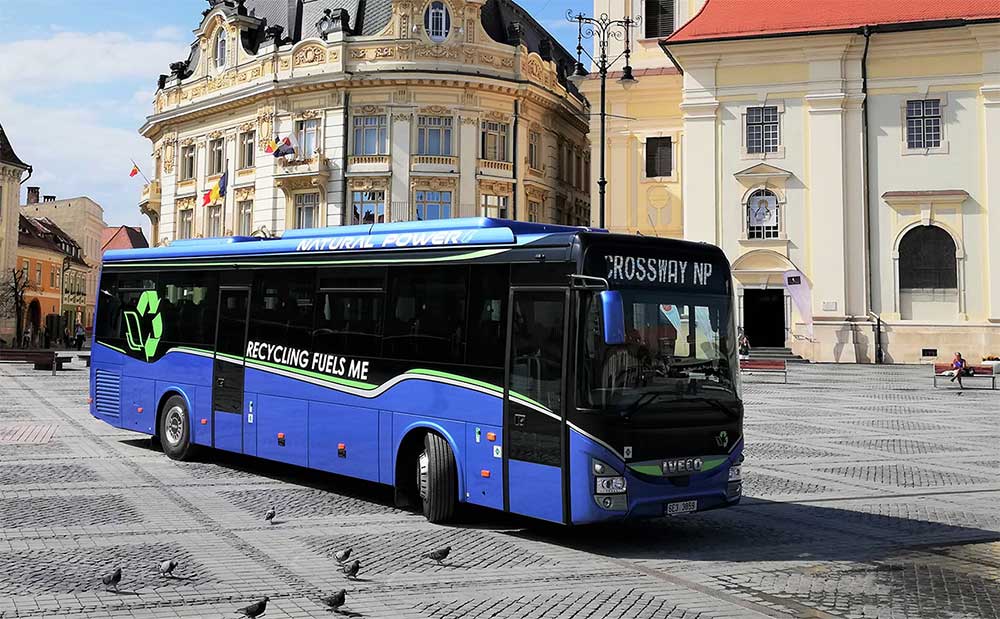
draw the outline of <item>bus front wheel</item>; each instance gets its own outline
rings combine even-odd
[[[164,451],[171,459],[184,461],[192,458],[194,449],[190,439],[190,429],[189,416],[185,400],[180,395],[173,395],[164,403],[158,429],[161,445]]]
[[[454,455],[446,440],[438,434],[428,433],[424,438],[424,450],[418,457],[417,477],[419,494],[424,515],[431,523],[443,523],[451,520],[455,511],[457,500],[457,473]]]

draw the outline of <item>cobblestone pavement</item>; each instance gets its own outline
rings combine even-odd
[[[386,489],[269,463],[210,453],[204,462],[176,463],[150,447],[148,440],[95,421],[86,412],[86,370],[79,365],[55,378],[24,365],[0,364],[0,617],[228,617],[261,594],[271,596],[266,617],[328,617],[317,597],[346,586],[351,616],[441,619],[456,617],[637,618],[688,617],[997,617],[1000,609],[1000,391],[933,389],[927,367],[793,366],[787,386],[762,377],[747,379],[747,498],[739,508],[636,524],[564,529],[483,512],[465,513],[463,525],[435,527],[416,515],[393,508]],[[362,579],[348,583],[336,571],[332,552],[347,545],[362,559]],[[456,550],[442,566],[418,559],[422,552],[448,543]],[[119,594],[104,591],[99,577],[119,565],[125,568]],[[176,579],[159,578],[155,566],[166,557],[180,560]],[[260,515],[271,502],[278,508],[277,526],[266,526]]]

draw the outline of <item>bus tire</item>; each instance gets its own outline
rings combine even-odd
[[[443,437],[434,433],[427,433],[424,438],[424,450],[418,458],[418,489],[421,500],[423,514],[428,521],[434,523],[445,523],[453,518],[457,502],[457,470],[454,456],[450,447]]]
[[[159,421],[158,434],[163,451],[172,459],[183,461],[192,459],[195,449],[191,442],[191,436],[189,414],[185,400],[180,395],[173,395],[164,403]]]

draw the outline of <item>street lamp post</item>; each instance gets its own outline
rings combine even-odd
[[[606,178],[606,86],[608,69],[624,56],[625,62],[619,82],[626,90],[636,84],[630,64],[630,30],[639,25],[640,17],[627,17],[613,21],[606,13],[596,17],[591,17],[569,10],[566,15],[569,21],[578,23],[577,61],[573,72],[567,79],[578,85],[588,78],[588,73],[582,63],[582,58],[585,54],[593,63],[600,77],[600,173],[598,182],[599,192],[599,228],[605,228]],[[609,60],[608,49],[611,40],[624,41],[624,51],[613,58]],[[596,40],[597,46],[594,56],[583,48],[582,42],[584,38]]]

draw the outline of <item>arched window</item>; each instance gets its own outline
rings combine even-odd
[[[220,27],[216,35],[215,54],[215,59],[216,67],[221,69],[225,67],[227,63],[227,35],[225,29]]]
[[[449,12],[443,1],[433,1],[429,5],[425,14],[425,29],[429,38],[433,41],[439,43],[444,41],[447,37],[450,31],[451,24]]]
[[[932,226],[918,226],[909,231],[901,240],[899,246],[899,286],[902,290],[925,289],[957,289],[958,285],[956,251],[955,243],[949,233],[940,227]]]
[[[780,237],[780,206],[774,193],[766,189],[761,189],[752,193],[747,201],[746,207],[747,239],[775,239]]]

